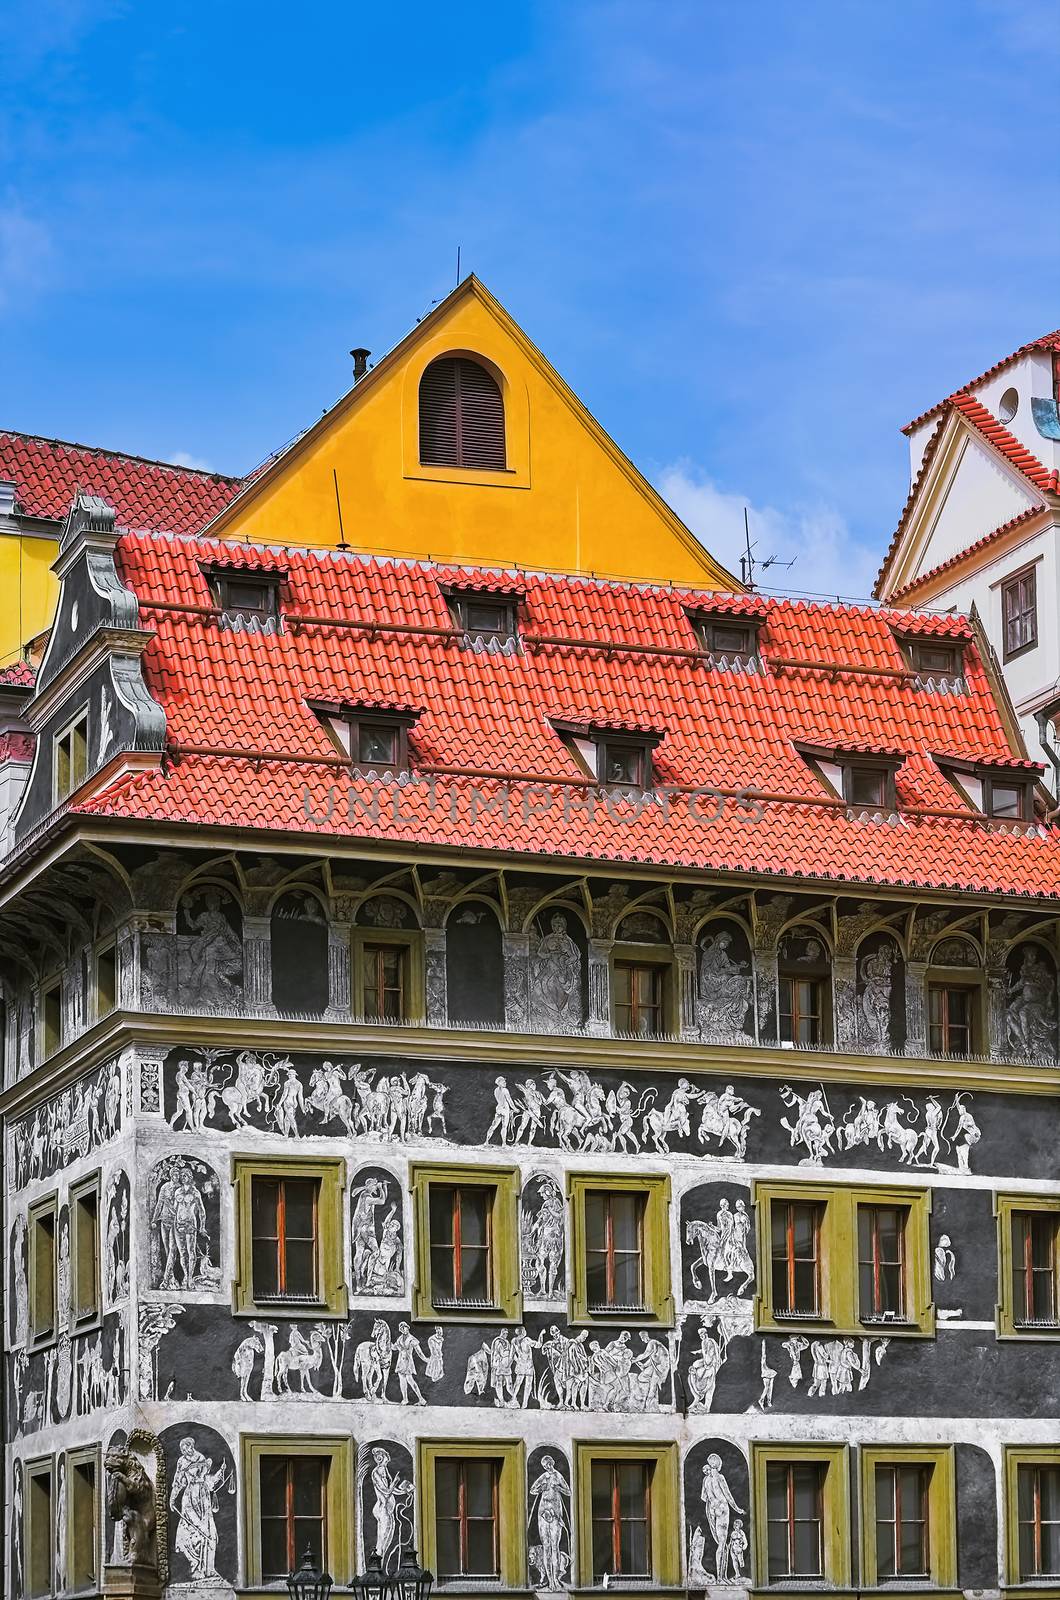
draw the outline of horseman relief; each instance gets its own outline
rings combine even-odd
[[[909,1094],[882,1103],[862,1094],[842,1112],[834,1112],[823,1085],[802,1094],[787,1084],[778,1090],[788,1114],[780,1118],[780,1126],[788,1132],[790,1148],[802,1151],[799,1165],[820,1165],[830,1158],[840,1159],[856,1151],[875,1148],[877,1153],[891,1155],[898,1165],[961,1173],[969,1173],[971,1154],[982,1136],[970,1106],[971,1094],[962,1090],[953,1095],[948,1104],[936,1094],[927,1094],[921,1108]],[[856,1159],[847,1159],[845,1165],[857,1165]]]

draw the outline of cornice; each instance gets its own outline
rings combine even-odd
[[[25,708],[24,717],[38,733],[59,704],[69,698],[102,661],[116,654],[140,656],[155,636],[154,630],[119,628],[103,624],[95,630],[64,663],[47,685]]]

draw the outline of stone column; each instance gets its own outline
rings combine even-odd
[[[757,1015],[757,1037],[760,1044],[768,1045],[777,1043],[779,1034],[777,1010],[778,956],[775,948],[753,950]]]
[[[922,1056],[927,1054],[928,1048],[926,1014],[926,985],[927,963],[923,961],[908,960],[906,967],[906,1054],[910,1056]]]
[[[328,977],[329,995],[324,1018],[330,1021],[349,1021],[352,1013],[352,985],[350,943],[350,922],[331,920],[328,926]]]
[[[426,1021],[428,1026],[444,1028],[448,1022],[446,951],[446,931],[444,927],[428,927],[423,929],[425,982]]]
[[[269,917],[246,915],[243,922],[244,998],[248,1014],[274,1014],[271,992],[271,926]]]
[[[1004,966],[987,969],[987,1037],[985,1053],[995,1059],[1009,1054],[1007,976]]]
[[[851,955],[836,955],[833,964],[833,991],[835,1011],[834,1037],[837,1048],[849,1052],[855,1052],[865,1047],[859,1042],[855,958]]]
[[[141,944],[142,924],[126,923],[117,932],[115,944],[116,966],[116,1004],[119,1009],[133,1010],[139,1008],[141,987]]]
[[[683,1039],[698,1039],[700,1035],[697,1009],[696,948],[691,944],[674,944],[677,1030]]]
[[[530,932],[505,932],[502,937],[504,976],[505,1025],[508,1031],[525,1032],[530,1028],[529,999],[530,959],[529,954]]]
[[[592,1036],[608,1036],[612,1031],[610,972],[610,960],[614,941],[595,938],[590,938],[588,945],[588,1012],[586,1030]]]

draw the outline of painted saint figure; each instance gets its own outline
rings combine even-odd
[[[532,943],[530,984],[535,1023],[546,1029],[571,1032],[579,1028],[582,1022],[580,999],[581,973],[581,958],[578,947],[569,933],[565,916],[558,911],[550,917],[549,932]]]
[[[701,949],[697,1007],[699,1025],[704,1036],[710,1038],[747,1038],[746,1023],[751,1006],[753,983],[748,963],[734,961],[728,953],[732,940],[731,932],[723,931],[704,941]]]
[[[211,1458],[201,1453],[190,1436],[180,1440],[180,1454],[174,1473],[169,1503],[178,1516],[175,1544],[175,1551],[184,1557],[195,1579],[207,1580],[217,1576],[215,1562],[218,1538],[216,1525],[217,1493],[227,1479],[227,1468],[223,1463],[215,1472]]]

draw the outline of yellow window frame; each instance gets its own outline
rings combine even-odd
[[[231,1181],[235,1191],[236,1246],[236,1273],[232,1287],[233,1314],[239,1316],[276,1316],[278,1312],[285,1319],[339,1318],[348,1315],[348,1291],[345,1279],[345,1255],[344,1194],[346,1183],[346,1164],[342,1157],[271,1157],[236,1154],[232,1156]],[[303,1305],[254,1300],[253,1279],[252,1184],[258,1178],[319,1179],[317,1242],[317,1279],[320,1292],[319,1301]]]
[[[54,1593],[56,1576],[55,1563],[56,1496],[57,1480],[56,1457],[49,1455],[26,1461],[23,1466],[23,1559],[24,1593],[27,1600],[34,1600]],[[36,1498],[33,1492],[34,1480],[43,1478],[48,1480],[48,1512],[45,1528],[40,1528],[41,1518],[36,1511]],[[35,1581],[35,1568],[38,1555],[46,1557],[47,1581],[43,1587]]]
[[[65,1487],[67,1506],[67,1587],[74,1592],[99,1586],[100,1571],[101,1498],[101,1449],[98,1443],[67,1452],[65,1468]],[[90,1528],[87,1532],[80,1525],[78,1515],[77,1475],[79,1469],[90,1465],[93,1474]],[[91,1569],[91,1574],[85,1583],[76,1584],[73,1577],[81,1565]],[[88,1558],[81,1562],[82,1555]]]
[[[81,1333],[98,1326],[102,1315],[101,1202],[100,1175],[98,1171],[71,1186],[69,1194],[71,1315],[71,1332]],[[80,1300],[81,1274],[84,1264],[82,1259],[85,1242],[81,1237],[82,1203],[87,1198],[95,1198],[94,1239],[88,1242],[88,1248],[92,1253],[90,1265],[95,1289],[94,1303],[88,1311],[78,1315]]]
[[[1054,1257],[1054,1271],[1058,1279],[1056,1286],[1057,1303],[1060,1310],[1060,1198],[1038,1194],[997,1193],[994,1197],[994,1209],[998,1230],[998,1296],[996,1308],[997,1337],[1024,1340],[1055,1341],[1060,1339],[1060,1322],[1055,1329],[1021,1326],[1017,1323],[1013,1292],[1013,1218],[1015,1213],[1023,1212],[1050,1215],[1056,1219],[1057,1235]]]
[[[568,1172],[566,1185],[570,1214],[572,1269],[572,1288],[569,1297],[568,1321],[578,1325],[625,1325],[632,1321],[645,1325],[674,1326],[675,1310],[672,1288],[670,1223],[671,1185],[668,1174],[618,1174]],[[593,1192],[640,1193],[646,1197],[643,1231],[645,1311],[639,1318],[635,1313],[590,1310],[588,1301],[585,1199]]]
[[[1058,1586],[1055,1579],[1023,1576],[1020,1570],[1019,1553],[1018,1494],[1018,1471],[1020,1467],[1047,1466],[1060,1468],[1060,1447],[1030,1447],[1005,1445],[1003,1454],[1005,1525],[1005,1551],[1008,1586],[1024,1585],[1043,1595],[1057,1593]]]
[[[936,1588],[951,1589],[957,1585],[957,1540],[954,1451],[952,1446],[913,1446],[863,1445],[859,1452],[861,1520],[861,1574],[863,1587],[875,1587],[881,1584],[878,1574],[875,1502],[875,1474],[878,1466],[928,1466],[932,1470],[928,1491],[928,1547],[930,1567],[928,1582]],[[885,1580],[888,1593],[899,1592],[905,1587],[916,1589],[923,1588],[925,1580],[899,1578]]]
[[[850,1186],[812,1182],[759,1181],[753,1184],[756,1225],[758,1287],[754,1301],[756,1330],[772,1332],[808,1330],[858,1336],[929,1337],[935,1332],[935,1309],[932,1298],[930,1232],[931,1190],[883,1185]],[[819,1237],[822,1308],[819,1317],[777,1316],[773,1303],[772,1268],[772,1206],[774,1201],[819,1204],[824,1210]],[[858,1239],[858,1208],[862,1205],[906,1207],[908,1213],[905,1235],[906,1321],[898,1322],[862,1318],[859,1303]]]
[[[406,975],[405,1014],[399,1021],[411,1025],[422,1024],[426,1016],[424,949],[422,932],[417,929],[379,929],[359,926],[352,930],[351,943],[352,1009],[354,1017],[363,1018],[365,1014],[365,987],[363,965],[364,947],[387,945],[404,949],[406,953]]]
[[[409,1166],[415,1228],[415,1281],[413,1291],[413,1320],[467,1323],[517,1323],[522,1319],[522,1297],[519,1255],[519,1227],[520,1169],[514,1166],[471,1166],[416,1163]],[[434,1307],[431,1282],[430,1197],[432,1186],[490,1189],[493,1193],[492,1218],[492,1258],[494,1305],[487,1309]]]
[[[576,1577],[579,1590],[603,1593],[603,1586],[594,1582],[592,1551],[592,1467],[599,1463],[640,1461],[653,1463],[651,1490],[652,1588],[674,1588],[681,1584],[680,1503],[678,1447],[676,1443],[626,1442],[575,1441],[574,1451],[576,1558]],[[642,1592],[648,1585],[644,1581],[617,1577],[606,1585],[607,1593]]]
[[[59,1232],[58,1195],[54,1192],[30,1206],[27,1216],[27,1240],[29,1307],[29,1348],[39,1348],[53,1342],[58,1336],[59,1309],[57,1280]],[[37,1228],[49,1216],[52,1223],[50,1281],[52,1312],[52,1324],[50,1329],[43,1333],[39,1330],[38,1313],[39,1273],[38,1269]]]
[[[436,1469],[440,1460],[496,1460],[500,1462],[498,1503],[500,1574],[495,1586],[499,1589],[521,1589],[527,1584],[525,1524],[525,1443],[518,1439],[490,1439],[475,1441],[444,1439],[422,1439],[417,1442],[417,1457],[419,1550],[422,1564],[432,1572],[438,1572]],[[479,1593],[490,1587],[489,1579],[469,1578],[466,1585],[469,1592]],[[440,1585],[440,1590],[447,1595],[460,1593],[465,1586],[462,1582]]]
[[[845,1443],[752,1444],[752,1516],[756,1587],[773,1593],[803,1589],[816,1582],[840,1588],[849,1587],[851,1580],[851,1533],[849,1471],[849,1452]],[[767,1475],[770,1464],[818,1463],[825,1467],[822,1520],[824,1573],[821,1580],[802,1580],[786,1577],[770,1581],[768,1573],[768,1520]]]
[[[248,1586],[262,1585],[261,1560],[260,1465],[266,1457],[328,1457],[330,1462],[326,1488],[326,1514],[324,1564],[338,1586],[352,1583],[355,1573],[354,1509],[355,1505],[354,1457],[355,1447],[352,1437],[338,1434],[302,1435],[245,1435],[239,1438],[243,1472],[243,1514],[245,1581]],[[271,1583],[266,1592],[274,1592]]]

